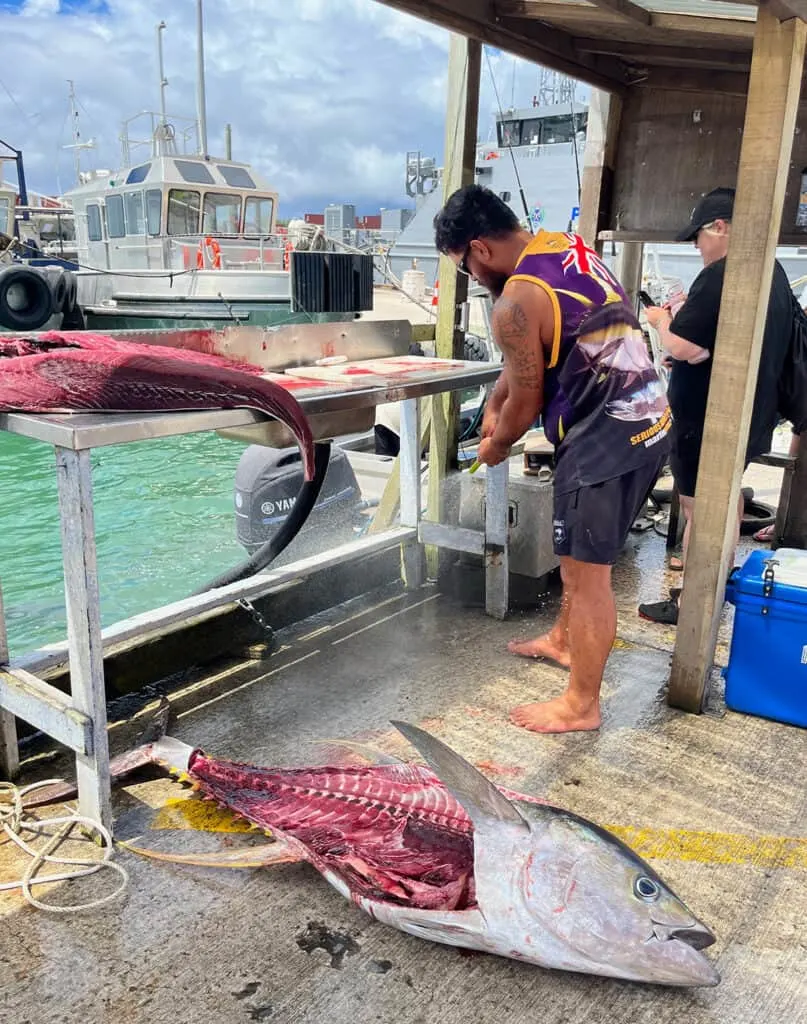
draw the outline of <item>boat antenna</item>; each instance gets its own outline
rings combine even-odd
[[[197,111],[199,138],[200,154],[205,158],[208,153],[205,92],[203,29],[203,0],[197,0]]]
[[[506,144],[509,151],[525,214],[528,224],[530,221],[529,211],[523,188],[513,152],[512,145],[509,141]],[[485,47],[485,54],[492,83],[499,113],[500,121],[504,121],[503,111],[496,82],[487,48]]]
[[[156,27],[158,58],[160,98],[161,126],[165,126],[167,120],[166,107],[166,98],[165,89],[169,83],[165,76],[164,69],[163,51],[162,42],[162,33],[166,28],[166,24],[163,19]]]
[[[69,87],[70,119],[72,144],[61,147],[65,149],[73,149],[76,184],[81,184],[81,169],[80,150],[85,149],[95,148],[95,141],[92,137],[87,142],[82,141],[79,125],[79,116],[75,88],[73,80],[67,80]]]

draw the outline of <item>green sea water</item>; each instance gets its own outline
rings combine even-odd
[[[102,624],[106,626],[127,617],[190,595],[194,590],[247,556],[236,540],[233,507],[233,482],[243,445],[205,433],[92,450],[95,521]],[[54,451],[52,446],[0,432],[0,577],[12,658],[65,637],[64,585]]]

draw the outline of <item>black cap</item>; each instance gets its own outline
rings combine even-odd
[[[702,197],[693,209],[689,225],[682,231],[677,234],[676,241],[682,242],[691,241],[696,237],[699,230],[706,225],[718,219],[730,221],[732,217],[735,194],[735,189],[721,187],[713,190]]]

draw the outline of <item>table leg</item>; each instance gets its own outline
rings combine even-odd
[[[56,448],[56,455],[61,524],[72,703],[92,720],[92,746],[90,755],[77,755],[76,766],[80,814],[99,821],[111,830],[112,822],[105,687],[94,525],[90,452]]]
[[[508,547],[509,503],[508,499],[509,459],[494,467],[488,466],[486,470],[485,535],[485,579],[486,613],[503,620],[507,614],[509,602],[509,558]]]
[[[408,399],[401,402],[400,433],[400,525],[417,530],[421,511],[421,470],[419,421],[420,417],[420,399]],[[423,584],[424,576],[423,553],[422,546],[416,539],[403,545],[403,559],[405,582],[408,589],[415,589]]]

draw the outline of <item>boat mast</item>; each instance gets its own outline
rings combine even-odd
[[[203,0],[197,0],[197,112],[200,155],[206,157],[208,153],[205,95],[204,60],[203,31]]]
[[[81,184],[80,150],[95,148],[95,141],[91,138],[86,142],[82,142],[80,133],[78,120],[79,116],[73,79],[68,81],[69,87],[69,95],[72,145],[62,147],[68,149],[72,148],[74,152],[74,164],[76,183]]]
[[[166,28],[166,23],[162,21],[156,26],[159,75],[161,124],[165,125],[167,119],[165,89],[168,84],[164,71],[164,66],[162,40],[162,33]]]

